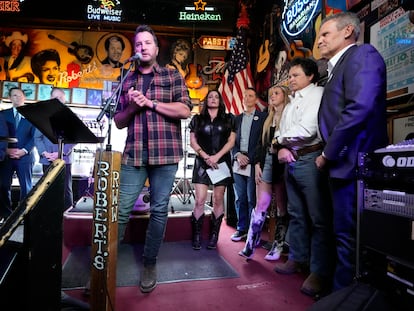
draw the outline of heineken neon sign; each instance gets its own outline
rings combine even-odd
[[[285,0],[285,4],[284,11],[282,16],[283,22],[282,21],[283,28],[286,33],[291,36],[295,36],[299,34],[306,29],[315,13],[318,7],[319,0],[295,0],[293,1]]]
[[[209,22],[222,21],[222,14],[218,13],[216,7],[207,6],[207,2],[201,0],[193,2],[194,6],[185,6],[183,11],[178,11],[178,21],[204,21]]]

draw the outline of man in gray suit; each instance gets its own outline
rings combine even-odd
[[[378,148],[385,146],[388,142],[386,116],[386,68],[383,58],[373,46],[368,44],[356,45],[360,32],[360,22],[356,14],[349,12],[343,12],[338,14],[328,16],[321,24],[318,46],[322,56],[328,60],[328,80],[325,86],[319,112],[319,129],[324,142],[323,153],[314,161],[319,169],[327,169],[329,173],[330,185],[334,211],[334,226],[337,260],[334,277],[333,289],[337,290],[351,284],[355,278],[356,252],[357,177],[358,157],[358,152],[371,152]]]
[[[40,131],[36,129],[34,137],[36,147],[38,151],[40,157],[39,161],[42,165],[43,172],[46,172],[53,161],[59,158],[59,145],[53,143]],[[65,183],[64,202],[63,211],[74,205],[73,204],[72,177],[71,171],[72,163],[72,150],[75,144],[64,144],[62,152],[62,158],[65,162]],[[57,88],[53,88],[51,92],[51,99],[57,98],[60,102],[65,103],[66,99],[65,92],[61,89]]]

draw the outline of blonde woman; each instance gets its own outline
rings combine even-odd
[[[268,92],[269,96],[268,116],[265,120],[260,141],[257,147],[255,162],[255,179],[256,183],[257,199],[255,208],[252,212],[246,243],[244,249],[238,254],[250,260],[253,256],[255,247],[259,244],[262,229],[268,208],[274,196],[277,210],[277,223],[275,240],[269,252],[264,258],[268,260],[278,260],[282,251],[288,223],[288,218],[286,204],[286,191],[283,177],[284,169],[284,164],[279,163],[277,157],[277,150],[273,150],[272,143],[273,138],[277,136],[279,128],[279,123],[284,109],[289,100],[289,91],[287,87],[275,85],[270,88]]]

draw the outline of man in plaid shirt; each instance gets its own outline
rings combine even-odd
[[[168,216],[168,204],[179,162],[183,156],[181,125],[181,119],[190,118],[192,106],[184,80],[177,70],[160,67],[156,61],[159,50],[157,38],[153,30],[147,25],[140,25],[136,30],[134,39],[135,51],[140,60],[135,63],[135,70],[130,72],[124,83],[120,100],[120,104],[114,117],[115,124],[120,129],[127,127],[128,133],[122,159],[120,183],[120,199],[118,225],[119,241],[123,239],[126,226],[128,222],[130,213],[148,177],[150,185],[150,217],[146,235],[143,257],[144,268],[141,274],[140,283],[140,290],[145,293],[151,292],[157,284],[156,259],[163,239]]]

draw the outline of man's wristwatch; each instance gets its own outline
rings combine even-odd
[[[152,100],[152,105],[153,105],[151,109],[152,111],[156,111],[156,109],[158,102],[157,100]]]

